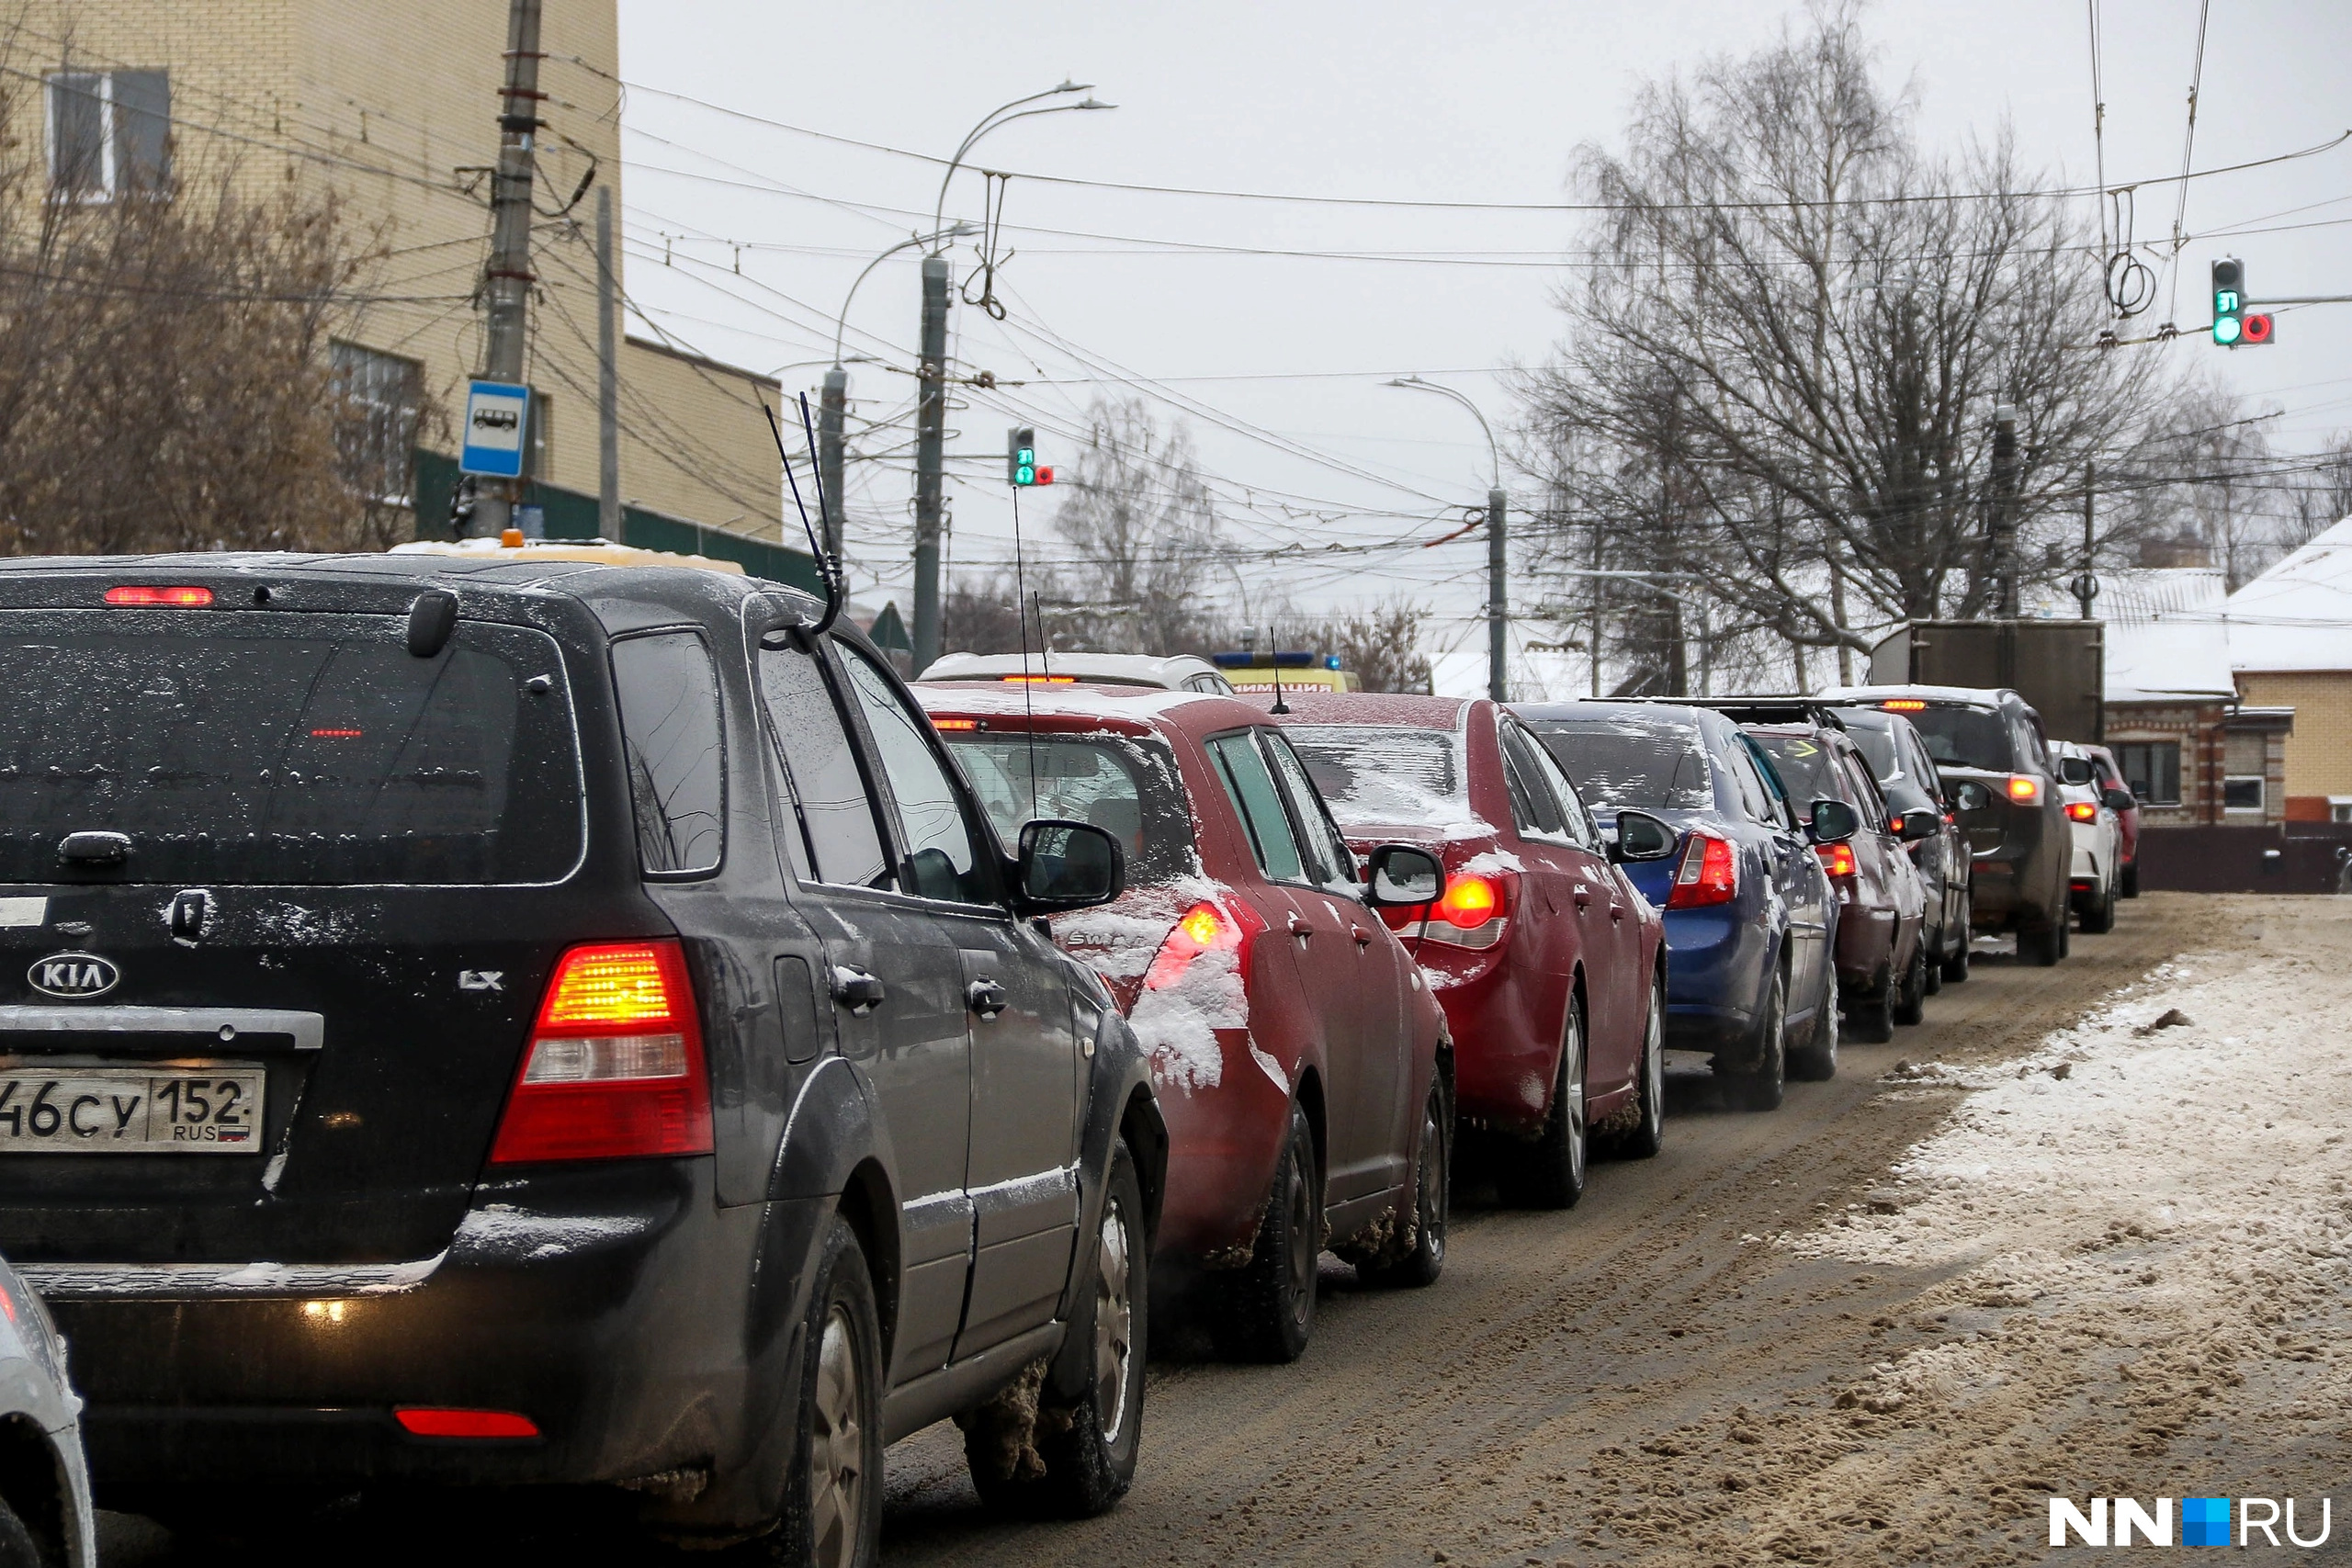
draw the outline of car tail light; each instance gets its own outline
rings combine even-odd
[[[121,606],[204,607],[214,604],[214,594],[210,588],[199,585],[188,586],[121,585],[108,589],[104,595],[106,604]]]
[[[934,717],[932,722],[934,728],[942,731],[952,731],[956,732],[975,731],[979,728],[978,721],[968,718],[944,718]]]
[[[2014,775],[2007,780],[2007,793],[2009,799],[2018,804],[2030,804],[2038,800],[2041,787],[2039,779],[2027,775]]]
[[[1882,704],[1883,710],[1899,712],[1910,712],[1924,711],[1928,705],[1926,701],[1916,699],[1888,699]]]
[[[1011,674],[1001,677],[1001,682],[1008,683],[1036,684],[1064,684],[1074,683],[1076,677],[1066,675],[1047,675]]]
[[[395,1408],[394,1417],[403,1430],[413,1436],[446,1438],[503,1439],[532,1438],[540,1435],[538,1427],[527,1416],[517,1413],[476,1409],[403,1406]]]
[[[1495,872],[1458,872],[1451,874],[1442,899],[1428,907],[1428,919],[1421,933],[1424,940],[1471,949],[1486,949],[1498,944],[1508,926],[1516,874],[1508,871]]]
[[[1842,841],[1814,846],[1826,874],[1834,878],[1856,876],[1858,868],[1851,844]]]
[[[574,946],[556,966],[492,1151],[492,1164],[511,1164],[706,1154],[713,1149],[711,1103],[695,1001],[679,942],[667,940]]]
[[[2067,804],[2065,810],[2067,817],[2075,822],[2091,823],[2097,821],[2098,805],[2092,802],[2075,802]]]
[[[1246,976],[1249,944],[1267,927],[1253,908],[1238,898],[1228,906],[1207,900],[1195,903],[1171,928],[1147,971],[1144,982],[1146,989],[1156,990],[1174,987],[1201,955],[1211,951],[1234,951],[1237,968]]]
[[[1694,831],[1690,835],[1678,865],[1666,908],[1672,909],[1713,906],[1731,902],[1737,894],[1737,862],[1730,841],[1708,833]]]

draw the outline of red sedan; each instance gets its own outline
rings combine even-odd
[[[1575,1204],[1584,1187],[1589,1134],[1603,1134],[1626,1154],[1654,1155],[1662,1138],[1664,979],[1663,920],[1612,862],[1610,842],[1549,752],[1497,703],[1402,695],[1299,694],[1282,720],[1325,797],[1360,850],[1385,840],[1422,843],[1442,856],[1449,877],[1443,897],[1427,909],[1387,912],[1437,991],[1457,1047],[1457,1110],[1469,1126],[1492,1132],[1505,1201],[1551,1208]]]
[[[1240,1359],[1290,1360],[1306,1348],[1315,1314],[1317,1254],[1327,1245],[1372,1279],[1413,1285],[1433,1281],[1443,1260],[1453,1119],[1451,1039],[1427,980],[1369,901],[1352,854],[1285,738],[1263,711],[1227,696],[1064,685],[1024,692],[994,684],[928,683],[914,687],[1007,843],[1032,819],[1069,819],[1110,829],[1126,847],[1126,892],[1112,905],[1054,921],[1057,942],[1099,972],[1152,1057],[1170,1142],[1168,1189],[1155,1254],[1187,1274],[1222,1353]],[[1399,845],[1374,854],[1373,870],[1423,876],[1419,897],[1443,887],[1439,863],[1422,850]]]

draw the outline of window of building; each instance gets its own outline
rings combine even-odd
[[[397,505],[412,504],[413,464],[422,394],[422,366],[416,361],[339,341],[331,344],[331,366],[338,400],[337,440],[345,481],[356,491],[376,501]]]
[[[107,201],[127,194],[155,194],[166,190],[170,174],[170,94],[168,73],[163,71],[57,72],[47,78],[49,157],[51,190],[57,196],[82,201]]]
[[[2180,802],[2179,779],[2179,745],[2176,742],[2120,742],[2113,747],[2128,787],[2144,806],[2177,806]]]
[[[2329,796],[2330,821],[2336,823],[2352,823],[2352,796]]]
[[[2225,733],[2223,805],[2226,810],[2260,811],[2265,806],[2266,793],[2267,735],[2256,730],[2233,730]]]
[[[2250,775],[2226,775],[2223,782],[2223,805],[2225,809],[2260,811],[2265,806],[2265,779],[2261,774]]]

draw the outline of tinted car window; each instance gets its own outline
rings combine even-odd
[[[1556,802],[1534,769],[1525,740],[1507,726],[1499,728],[1507,788],[1519,832],[1564,840],[1567,834]]]
[[[1110,831],[1123,841],[1129,886],[1165,882],[1194,867],[1191,815],[1164,741],[998,731],[946,732],[943,735],[1003,843],[1016,845],[1021,826],[1037,818],[1085,822]]]
[[[702,637],[688,632],[666,632],[614,642],[612,659],[641,866],[648,874],[706,873],[718,868],[723,852],[725,764],[717,672]]]
[[[1586,800],[1601,808],[1711,810],[1715,805],[1710,771],[1695,728],[1635,719],[1541,721],[1532,727]]]
[[[1577,789],[1552,754],[1542,744],[1532,742],[1527,746],[1530,761],[1538,778],[1547,786],[1560,807],[1562,818],[1570,840],[1584,848],[1599,852],[1603,848],[1596,823]]]
[[[1834,798],[1853,804],[1851,785],[1838,777],[1836,760],[1829,748],[1814,738],[1767,734],[1755,736],[1756,742],[1770,756],[1786,791],[1798,804],[1799,817],[1809,818],[1811,802],[1819,798]]]
[[[1840,760],[1848,780],[1849,796],[1874,832],[1883,838],[1891,834],[1891,821],[1886,801],[1860,759],[1847,755]]]
[[[1984,709],[1956,705],[1932,705],[1907,715],[1937,764],[2005,773],[2012,768],[2010,738],[1999,714]]]
[[[584,842],[578,744],[559,649],[541,633],[461,620],[446,652],[428,660],[405,651],[402,619],[373,616],[201,612],[202,632],[172,630],[193,617],[134,611],[0,614],[0,881],[49,882],[57,873],[57,842],[70,831],[111,829],[132,840],[124,875],[138,882],[495,884],[560,881],[578,862]]]
[[[1266,763],[1246,734],[1225,737],[1211,742],[1209,749],[1218,763],[1220,776],[1251,840],[1255,856],[1263,874],[1272,880],[1295,882],[1305,880],[1304,865],[1289,823]]]
[[[1456,737],[1444,731],[1376,726],[1294,726],[1285,730],[1334,816],[1344,822],[1452,823],[1469,816]]]
[[[887,677],[856,650],[842,648],[843,662],[897,805],[901,851],[900,880],[904,891],[920,897],[968,903],[991,902],[996,887],[982,865],[959,794],[931,745],[929,722],[907,706]]]
[[[1932,766],[1919,754],[1916,739],[1901,732],[1894,723],[1864,716],[1848,718],[1848,733],[1868,764],[1873,779],[1891,807],[1900,810],[1939,806]]]
[[[795,865],[813,862],[813,874],[819,881],[851,886],[886,887],[893,881],[867,784],[831,692],[813,658],[797,649],[763,650],[758,658],[762,689],[786,762],[805,839]]]
[[[1304,850],[1317,880],[1325,884],[1344,883],[1352,886],[1356,883],[1354,856],[1331,820],[1300,759],[1281,734],[1270,729],[1258,732],[1291,804]]]

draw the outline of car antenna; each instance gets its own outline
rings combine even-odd
[[[808,636],[820,636],[830,630],[838,618],[846,598],[841,561],[825,550],[811,523],[792,470],[792,464],[775,412],[762,400],[760,406],[769,424],[824,590],[825,610]],[[806,393],[799,395],[801,420],[808,443],[813,481],[817,486],[821,512],[826,510],[826,498]]]
[[[1280,658],[1279,640],[1271,623],[1268,629],[1270,645],[1270,665],[1273,673],[1274,700],[1270,711],[1272,715],[1289,715],[1292,711],[1283,700],[1280,674]]]

